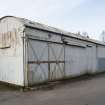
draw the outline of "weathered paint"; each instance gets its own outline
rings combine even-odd
[[[28,61],[35,61],[39,62],[44,61],[48,61],[48,47],[46,42],[36,41],[32,40],[28,40]],[[29,63],[31,64],[27,64],[29,65],[28,76],[29,84],[37,83],[42,82],[46,80],[48,80],[48,63]]]
[[[43,25],[38,23],[34,23],[26,19],[19,18],[15,17],[5,17],[0,20],[0,58],[1,56],[0,63],[0,81],[2,81],[23,86],[29,86],[34,84],[41,83],[47,81],[52,81],[69,77],[77,76],[82,75],[86,73],[91,73],[89,74],[105,71],[105,65],[104,67],[105,57],[105,44],[102,43],[94,40],[70,33],[54,28]]]
[[[6,82],[18,85],[24,86],[23,67],[23,45],[22,41],[23,31],[23,25],[18,21],[14,18],[10,17],[8,18],[8,17],[1,20],[0,21],[0,81]]]
[[[66,75],[69,76],[75,76],[80,75],[86,73],[87,73],[87,60],[85,59],[87,59],[86,55],[85,51],[86,53],[86,48],[79,47],[73,46],[68,46],[70,45],[66,46],[66,52],[65,50],[66,54],[66,59],[65,57],[66,61],[65,59],[66,63],[65,65],[66,71]]]
[[[46,70],[49,72],[46,72],[48,76],[47,79],[43,79],[46,81],[49,81],[58,79],[62,79],[68,77],[78,76],[87,73],[91,73],[89,74],[95,73],[97,72],[99,68],[98,67],[98,62],[97,57],[99,57],[98,55],[102,56],[102,54],[98,54],[103,50],[100,50],[97,46],[97,44],[92,43],[75,39],[69,38],[64,36],[62,41],[62,36],[60,36],[56,34],[52,36],[48,37],[49,33],[51,35],[53,34],[51,33],[35,30],[34,30],[32,34],[28,29],[28,31],[26,30],[27,37],[30,37],[30,33],[31,35],[31,40],[32,38],[34,43],[36,43],[39,39],[40,43],[44,43],[42,44],[43,46],[45,42],[47,44],[46,47],[47,48],[45,52],[47,53],[46,57],[48,57],[45,61],[49,66],[46,67]],[[32,44],[33,48],[33,49],[37,51],[37,46],[39,49],[39,45],[41,50],[42,49],[40,45],[41,44]],[[63,61],[60,63],[51,63],[51,61]],[[33,67],[31,66],[29,70],[30,72],[31,70],[31,69],[35,71],[35,67],[33,65]],[[99,45],[102,47],[104,51],[105,47],[105,46],[103,46]],[[46,60],[48,59],[50,63],[49,64]],[[52,39],[56,39],[56,36],[58,40],[54,40]],[[41,62],[41,59],[39,59],[39,62]],[[35,82],[31,83],[33,84],[37,83]],[[31,53],[34,51],[30,50]],[[44,53],[44,51],[40,51],[43,53]],[[36,63],[38,62],[34,62],[34,64]],[[37,36],[40,35],[40,37]],[[105,57],[104,54],[103,57]],[[32,61],[31,58],[30,61]],[[44,62],[41,63],[44,64]],[[101,69],[100,72],[102,72]],[[29,54],[31,57],[30,53]],[[34,58],[33,61],[35,60]],[[37,54],[39,54],[38,52]],[[43,82],[42,80],[41,82]],[[38,83],[38,80],[37,81]]]

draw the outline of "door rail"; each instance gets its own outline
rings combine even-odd
[[[65,63],[65,61],[28,61],[28,64],[35,64],[48,63],[57,63],[55,64],[61,63]]]

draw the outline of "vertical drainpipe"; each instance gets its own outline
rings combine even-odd
[[[27,57],[27,39],[25,35],[25,28],[23,31],[23,73],[24,83],[24,87],[27,87],[28,85],[28,70]]]
[[[50,58],[50,48],[49,50],[50,46],[48,41],[48,81],[50,81],[50,62],[49,64]]]
[[[66,65],[65,59],[66,61],[65,49],[66,45],[64,41],[63,34],[61,33],[62,34],[61,39],[62,43],[63,41],[63,46],[64,50],[63,48],[64,52],[64,56],[63,54],[64,58],[64,69],[63,67],[64,71],[63,69],[64,73],[64,79],[66,76],[66,67],[65,69]]]
[[[46,43],[48,44],[48,81],[52,80],[51,79],[50,74],[50,62],[49,64],[50,58],[50,42]],[[51,38],[51,34],[50,33],[48,34],[49,38]]]
[[[96,43],[96,60],[98,56],[98,47]]]
[[[63,43],[64,51],[64,79],[66,76],[66,64],[65,59],[66,61],[65,49],[66,45],[64,44]]]

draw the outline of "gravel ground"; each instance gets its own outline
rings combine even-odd
[[[68,82],[57,85],[52,89],[50,90],[46,90],[30,91],[24,92],[17,90],[8,88],[2,85],[0,85],[0,105],[105,105],[105,73],[104,75],[96,76],[92,78],[84,79],[77,81],[68,81]]]

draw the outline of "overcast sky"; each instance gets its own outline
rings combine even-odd
[[[99,39],[99,36],[102,30],[105,30],[105,0],[1,0],[0,3],[0,17],[7,15],[11,15],[21,17],[28,18],[28,19],[43,23],[48,25],[56,27],[72,32],[76,32],[80,31],[82,32],[86,31],[89,33],[90,37],[95,39]]]

